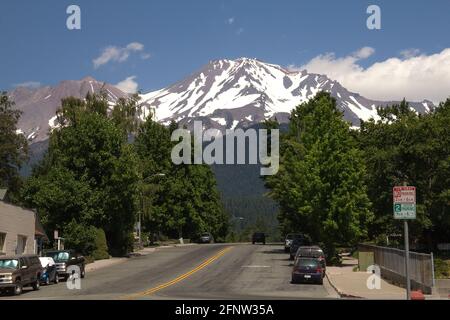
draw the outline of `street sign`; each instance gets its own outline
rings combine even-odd
[[[393,188],[393,203],[394,219],[416,219],[416,187],[410,186],[397,186]]]

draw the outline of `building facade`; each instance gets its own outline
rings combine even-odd
[[[26,209],[6,203],[0,199],[0,255],[32,254],[39,253],[39,245],[42,241],[42,238],[46,238],[45,232],[42,230],[38,230],[37,226],[40,226],[37,215],[34,211]]]

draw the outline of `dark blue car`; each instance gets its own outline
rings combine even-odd
[[[324,274],[321,263],[318,259],[310,258],[299,258],[295,261],[292,273],[292,283],[309,282],[317,283],[319,284],[323,284],[323,276]]]

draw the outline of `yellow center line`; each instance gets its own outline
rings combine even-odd
[[[201,270],[225,254],[225,253],[233,248],[232,246],[225,248],[196,267],[188,272],[183,274],[172,280],[152,288],[145,291],[130,295],[123,298],[124,299],[135,299],[141,297],[150,295],[165,288],[169,287],[176,284],[189,277],[195,273]]]

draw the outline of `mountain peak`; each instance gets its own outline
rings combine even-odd
[[[170,87],[142,95],[142,100],[149,106],[155,109],[157,120],[165,124],[173,120],[189,127],[196,119],[204,121],[205,126],[222,129],[250,126],[276,116],[281,122],[288,121],[290,113],[296,106],[311,99],[320,91],[330,92],[337,101],[339,108],[344,111],[344,117],[355,126],[359,126],[360,119],[367,120],[372,117],[377,118],[376,106],[385,106],[391,102],[386,102],[367,99],[356,93],[350,92],[337,82],[324,75],[309,73],[305,70],[297,71],[290,71],[278,65],[267,63],[254,58],[241,57],[234,60],[224,59],[213,60],[197,72]],[[418,112],[426,112],[429,106],[425,103],[411,103]]]
[[[91,76],[87,76],[80,80],[80,81],[85,82],[94,81],[92,82],[96,82],[98,81]]]

